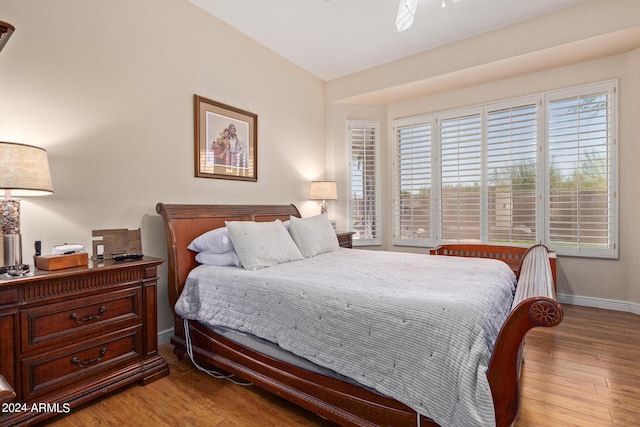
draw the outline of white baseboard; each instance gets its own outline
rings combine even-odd
[[[158,333],[158,342],[159,346],[161,344],[168,343],[173,335],[174,335],[174,328],[170,328],[165,330]]]
[[[632,313],[640,315],[640,304],[624,301],[588,297],[569,295],[558,294],[557,298],[560,303],[591,307]]]

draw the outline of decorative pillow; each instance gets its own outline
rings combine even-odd
[[[228,252],[233,249],[233,245],[229,236],[228,228],[222,227],[207,232],[197,237],[189,244],[188,249],[197,252],[220,254]]]
[[[290,226],[289,231],[293,239],[304,257],[312,257],[316,255],[337,250],[339,249],[339,243],[335,231],[326,215],[321,214],[316,216],[305,218],[290,217]]]
[[[272,222],[232,221],[226,223],[233,246],[244,268],[250,270],[254,270],[282,263],[304,259],[288,231],[280,220]]]
[[[237,253],[233,250],[227,252],[219,254],[217,253],[212,253],[200,252],[195,256],[196,261],[201,264],[217,266],[234,266],[243,267],[238,257]]]

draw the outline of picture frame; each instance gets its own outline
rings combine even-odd
[[[253,113],[200,96],[196,94],[194,98],[194,115],[195,141],[194,145],[195,161],[195,177],[249,181],[257,182],[257,115]]]

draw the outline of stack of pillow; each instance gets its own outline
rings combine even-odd
[[[227,221],[226,226],[206,232],[192,241],[188,249],[197,252],[196,261],[202,264],[225,266],[238,266],[250,270],[254,270],[286,262],[294,261],[337,250],[339,245],[334,229],[326,215],[319,215],[308,218],[300,218],[291,216],[289,221],[283,222],[278,219],[272,222],[234,221]]]

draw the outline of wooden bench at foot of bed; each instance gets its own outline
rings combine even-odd
[[[519,278],[520,268],[524,256],[529,249],[525,247],[521,247],[494,245],[475,244],[450,244],[443,245],[430,249],[430,255],[437,255],[497,259],[506,263]],[[556,253],[549,250],[549,259],[554,285],[554,289],[557,285],[556,274]]]

